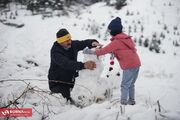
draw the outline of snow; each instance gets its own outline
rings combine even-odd
[[[41,15],[31,16],[29,12],[24,10],[18,10],[19,15],[16,20],[26,25],[20,28],[11,27],[0,23],[0,80],[4,80],[7,82],[1,82],[0,89],[0,107],[8,104],[10,100],[13,100],[22,94],[24,90],[32,88],[23,97],[18,100],[19,104],[16,106],[33,109],[33,116],[26,118],[17,118],[20,119],[26,119],[35,120],[39,119],[62,120],[110,120],[114,119],[119,120],[154,120],[152,119],[176,120],[180,120],[180,102],[178,98],[180,95],[180,82],[179,80],[180,76],[179,72],[180,64],[180,47],[173,46],[172,41],[176,40],[180,42],[179,36],[174,33],[174,26],[178,27],[177,33],[179,32],[180,26],[179,22],[180,20],[179,8],[180,4],[179,0],[129,0],[128,5],[122,8],[122,10],[116,10],[112,7],[105,6],[105,3],[101,2],[88,7],[77,9],[82,14],[78,15],[75,10],[68,15],[70,16],[55,16],[43,20]],[[94,38],[104,45],[108,44],[110,36],[105,35],[107,25],[115,16],[121,16],[124,27],[124,32],[129,33],[128,28],[131,24],[132,30],[136,24],[137,28],[137,32],[131,32],[130,35],[134,38],[138,38],[142,35],[144,36],[143,40],[147,38],[151,39],[153,33],[157,33],[158,38],[162,31],[167,36],[162,41],[161,48],[167,52],[165,54],[152,52],[148,49],[137,44],[137,50],[142,62],[138,79],[136,83],[136,100],[137,104],[133,106],[122,106],[119,101],[120,97],[120,84],[122,75],[122,71],[119,67],[119,64],[115,60],[114,70],[109,73],[109,55],[102,56],[98,59],[94,56],[83,55],[82,52],[79,52],[78,60],[83,61],[92,60],[96,61],[97,67],[94,71],[84,70],[79,72],[80,76],[76,80],[76,84],[72,92],[72,97],[78,101],[79,96],[81,96],[86,107],[81,109],[67,103],[65,101],[60,94],[50,94],[48,86],[47,76],[50,62],[50,50],[52,45],[56,38],[55,33],[61,28],[67,28],[74,39],[81,40],[89,38]],[[93,26],[98,28],[99,34],[92,34]],[[108,89],[110,96],[104,96],[104,94]],[[144,27],[144,31],[139,30],[142,24]],[[161,107],[161,112],[159,112],[158,101]],[[164,30],[164,25],[167,25],[168,30]],[[116,72],[120,72],[120,76],[116,76]],[[126,16],[128,10],[131,14]],[[105,76],[110,74],[109,79]],[[141,24],[137,23],[141,20]]]

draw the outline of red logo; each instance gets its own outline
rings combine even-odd
[[[0,108],[0,117],[32,117],[32,108]]]

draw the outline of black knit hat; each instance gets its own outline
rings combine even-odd
[[[60,44],[61,43],[71,39],[71,36],[68,31],[64,28],[60,29],[56,34],[57,40]]]
[[[56,37],[58,38],[66,35],[70,33],[64,28],[63,28],[61,29],[56,33]]]
[[[123,25],[122,27],[121,18],[117,17],[111,21],[108,26],[108,29],[111,30],[110,34],[114,36],[117,34],[121,33],[122,31]]]

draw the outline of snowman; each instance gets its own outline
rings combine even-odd
[[[79,71],[79,77],[76,78],[76,82],[71,94],[71,96],[75,101],[84,106],[91,105],[89,104],[96,103],[101,103],[106,100],[110,99],[112,96],[112,86],[111,81],[102,77],[101,76],[102,73],[104,68],[102,63],[103,57],[98,57],[95,55],[84,54],[83,53],[84,57],[83,61],[85,62],[89,60],[91,60],[95,62],[96,64],[96,68],[93,70],[86,69]]]

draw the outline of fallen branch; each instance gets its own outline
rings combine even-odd
[[[31,88],[29,88],[29,86],[30,82],[28,85],[19,97],[18,96],[15,100],[11,101],[10,102],[9,104],[1,108],[7,108],[13,104],[16,104],[19,99],[28,92]]]
[[[158,112],[161,112],[161,106],[159,100],[157,101],[158,107]]]
[[[119,116],[119,112],[118,111],[116,118],[116,120],[118,120]]]

